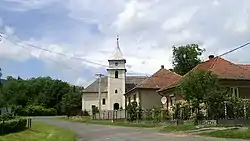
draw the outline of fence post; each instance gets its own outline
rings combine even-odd
[[[32,126],[32,121],[31,123],[32,119],[30,119],[30,129]]]
[[[140,110],[136,109],[136,118],[138,124],[139,122],[139,111]]]

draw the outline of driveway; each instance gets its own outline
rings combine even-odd
[[[37,118],[33,120],[51,124],[62,127],[68,128],[73,131],[76,132],[79,138],[79,141],[244,141],[242,140],[224,139],[205,137],[196,136],[188,135],[179,135],[168,133],[160,133],[153,129],[150,129],[126,127],[111,126],[101,125],[88,124],[72,122],[65,121],[52,118]]]

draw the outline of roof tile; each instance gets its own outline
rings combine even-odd
[[[196,70],[208,70],[212,71],[213,74],[218,75],[216,76],[220,79],[224,79],[241,80],[250,80],[250,65],[238,65],[231,62],[220,57],[214,57],[216,58],[212,58],[200,64],[199,64],[186,74],[181,78],[183,78],[190,73]],[[161,89],[158,91],[163,91],[170,88],[177,86],[180,83],[181,79],[180,80],[172,83],[172,84]]]

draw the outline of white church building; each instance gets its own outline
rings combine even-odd
[[[86,88],[83,92],[82,99],[82,110],[86,110],[88,111],[92,110],[92,107],[98,107],[100,110],[99,105],[99,85],[101,94],[100,97],[101,110],[112,110],[125,109],[125,104],[126,102],[124,94],[146,79],[146,76],[127,76],[126,73],[126,60],[123,56],[121,50],[119,46],[119,38],[117,38],[117,45],[112,55],[108,60],[109,66],[107,69],[107,76],[102,76],[99,82],[99,79],[96,80],[88,86]]]

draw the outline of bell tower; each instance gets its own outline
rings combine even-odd
[[[117,35],[117,45],[112,55],[109,59],[108,61],[109,63],[109,67],[107,68],[108,76],[108,104],[107,106],[108,110],[117,110],[121,108],[125,109],[125,95],[124,97],[125,92],[125,88],[126,72],[125,63],[126,65],[126,59],[124,59],[120,48],[119,45],[119,38]]]

